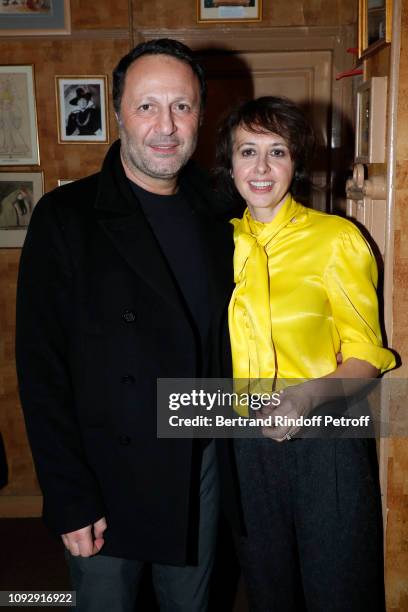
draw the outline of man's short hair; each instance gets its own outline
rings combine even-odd
[[[139,44],[120,60],[113,72],[113,101],[115,112],[119,115],[127,70],[139,57],[146,55],[165,55],[173,57],[189,65],[198,79],[200,87],[201,105],[202,111],[206,101],[207,87],[203,68],[196,59],[191,49],[184,44],[176,40],[164,38],[162,39],[155,39]]]

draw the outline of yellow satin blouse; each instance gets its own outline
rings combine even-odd
[[[376,290],[378,277],[376,262],[369,245],[354,224],[343,218],[309,209],[298,203],[289,195],[275,218],[269,224],[254,221],[247,210],[241,220],[233,218],[235,247],[234,262],[235,287],[229,307],[229,322],[231,338],[234,378],[317,378],[333,372],[337,368],[336,355],[340,350],[344,361],[352,357],[367,361],[383,372],[396,366],[393,354],[382,346]]]

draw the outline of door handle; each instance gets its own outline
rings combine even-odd
[[[353,170],[353,177],[346,182],[346,195],[348,199],[358,201],[367,197],[374,200],[386,200],[386,176],[380,175],[371,176],[365,180],[365,168],[363,164],[355,164]]]

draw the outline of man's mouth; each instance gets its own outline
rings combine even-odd
[[[179,142],[176,142],[172,143],[156,143],[158,144],[153,143],[148,146],[155,152],[163,154],[172,154],[176,152],[178,145],[179,147]]]

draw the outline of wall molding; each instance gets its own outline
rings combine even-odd
[[[103,29],[87,30],[82,30],[72,31],[70,35],[64,36],[55,36],[49,35],[39,36],[12,36],[2,37],[0,33],[0,41],[8,42],[17,41],[45,41],[43,40],[57,41],[62,43],[71,41],[72,40],[95,40],[102,39],[129,40],[130,34],[128,29]]]
[[[241,52],[256,50],[277,51],[334,49],[339,46],[344,47],[344,39],[355,40],[355,28],[352,24],[342,26],[305,26],[271,27],[216,27],[172,29],[159,28],[161,29],[143,28],[136,30],[135,43],[153,38],[162,37],[175,38],[197,50],[203,47],[218,50]]]

